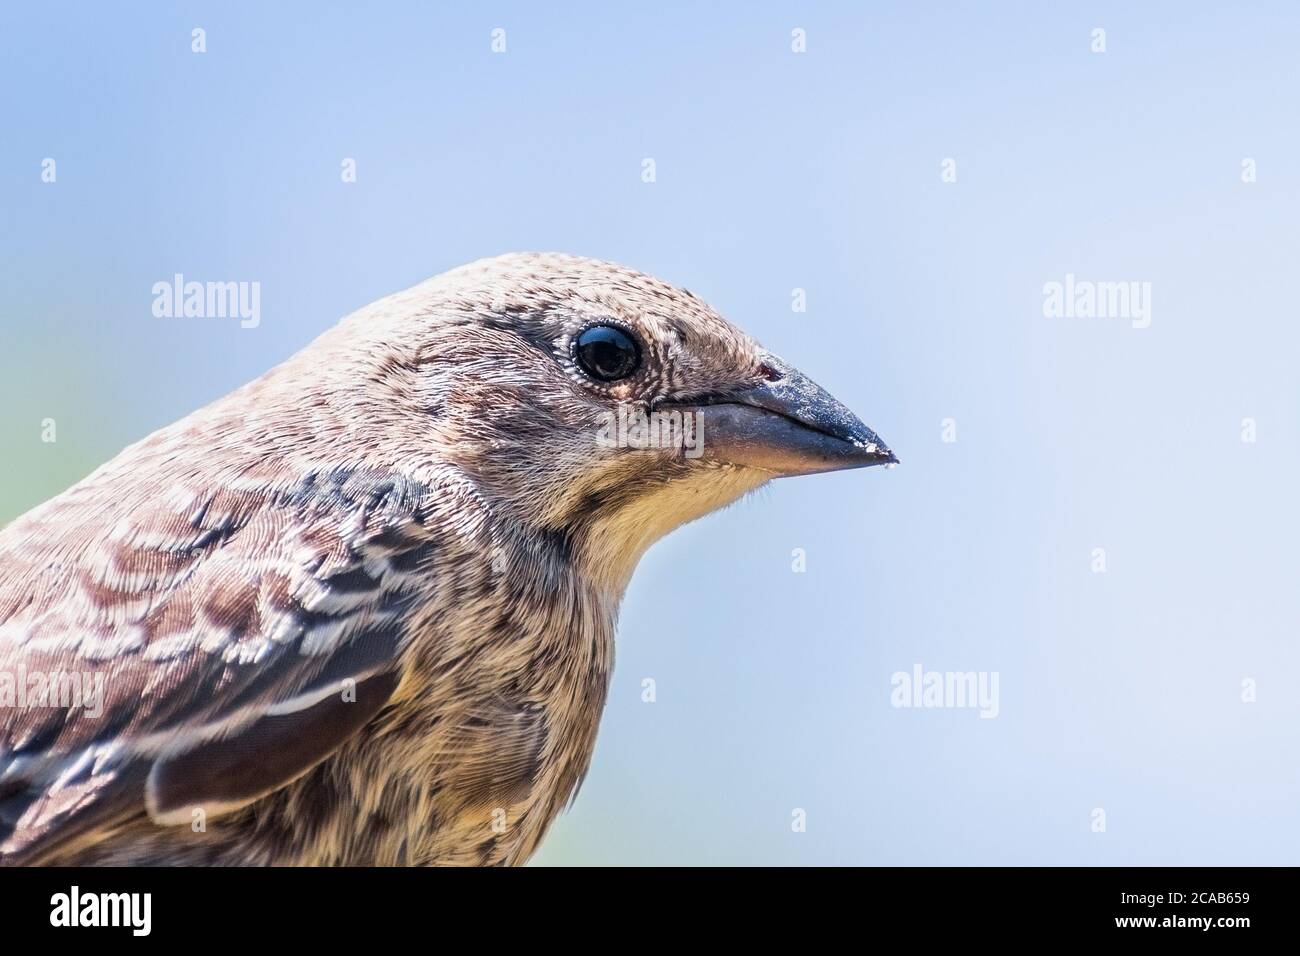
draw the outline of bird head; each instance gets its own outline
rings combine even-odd
[[[368,357],[367,381],[394,384],[394,398],[408,407],[399,420],[410,430],[402,445],[467,475],[498,516],[566,537],[620,592],[643,550],[669,530],[733,501],[771,479],[896,462],[895,457],[875,433],[825,390],[734,326],[687,290],[608,262],[557,254],[512,254],[469,264],[364,309],[343,323],[351,358]]]

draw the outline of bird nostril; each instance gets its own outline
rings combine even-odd
[[[760,375],[767,381],[772,382],[779,381],[782,377],[781,373],[767,363],[761,363],[758,370]]]

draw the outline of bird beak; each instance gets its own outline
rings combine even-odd
[[[898,459],[869,427],[819,385],[780,359],[769,355],[766,364],[771,374],[765,383],[738,393],[733,393],[696,406],[703,424],[700,439],[705,458],[771,472],[777,478],[897,463]]]

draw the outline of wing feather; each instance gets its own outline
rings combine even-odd
[[[91,503],[77,487],[0,532],[0,705],[8,675],[12,691],[25,695],[32,675],[64,675],[67,694],[0,708],[0,862],[28,862],[47,856],[70,842],[149,813],[158,823],[188,822],[194,806],[216,813],[233,809],[285,785],[324,759],[380,712],[396,686],[407,617],[415,595],[410,569],[428,567],[434,543],[424,520],[428,489],[383,473],[336,469],[310,473],[292,484],[269,480],[207,494],[171,487],[149,502]]]

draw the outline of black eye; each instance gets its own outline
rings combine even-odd
[[[579,335],[575,344],[574,353],[578,363],[584,372],[596,379],[608,382],[625,378],[635,372],[640,363],[640,350],[634,339],[620,328],[608,325],[598,325],[587,328]]]

